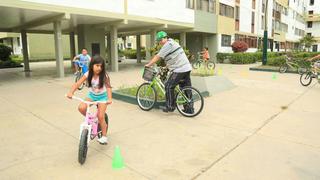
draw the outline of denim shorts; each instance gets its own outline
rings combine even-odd
[[[89,92],[87,96],[89,98],[93,101],[107,101],[108,100],[107,93],[106,92],[101,94],[97,95],[91,92]]]

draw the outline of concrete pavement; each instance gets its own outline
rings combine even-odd
[[[205,106],[203,112],[198,116],[192,119],[183,117],[178,113],[166,114],[158,110],[143,112],[137,106],[114,100],[114,104],[108,107],[108,111],[110,118],[109,145],[102,146],[95,142],[91,142],[86,162],[82,166],[77,163],[77,155],[79,127],[82,118],[77,111],[78,102],[68,100],[63,96],[69,89],[73,81],[73,76],[69,73],[66,78],[58,79],[54,77],[54,63],[31,63],[32,75],[28,78],[24,77],[22,69],[14,69],[0,70],[0,101],[2,105],[0,109],[0,137],[2,144],[0,151],[0,179],[156,179],[320,179],[320,156],[319,109],[320,85],[314,82],[308,87],[302,87],[299,82],[299,76],[294,74],[276,74],[276,78],[272,78],[272,73],[247,71],[250,65],[222,65],[218,64],[217,68],[223,76],[228,77],[237,87],[231,90],[219,93],[205,99]],[[142,68],[134,63],[128,63],[120,67],[120,72],[110,74],[112,84],[115,89],[121,86],[138,84],[143,83],[140,72]],[[120,147],[126,166],[123,170],[113,170],[111,166],[113,151],[116,144]],[[85,96],[86,90],[77,93],[78,96]],[[70,62],[65,62],[66,67]]]

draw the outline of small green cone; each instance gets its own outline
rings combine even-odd
[[[273,73],[272,75],[272,79],[275,80],[277,79],[276,73]]]
[[[121,155],[119,146],[116,146],[114,151],[114,155],[112,161],[112,168],[115,169],[120,169],[124,167],[124,164],[123,159]]]

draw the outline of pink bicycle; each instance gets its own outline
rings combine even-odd
[[[97,113],[97,109],[95,113],[90,111],[90,107],[94,104],[96,108],[98,103],[107,103],[104,101],[96,101],[94,102],[86,101],[78,97],[74,96],[73,95],[72,99],[75,99],[87,104],[87,109],[85,118],[83,123],[81,123],[80,128],[80,134],[79,138],[80,142],[79,141],[78,161],[81,165],[85,162],[87,154],[89,142],[95,138],[96,137],[100,138],[102,135],[101,129],[98,122]],[[108,128],[108,117],[106,113],[105,116],[105,121],[107,125],[107,130]]]

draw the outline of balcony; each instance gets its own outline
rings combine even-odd
[[[312,22],[316,21],[320,21],[320,14],[306,14],[304,17],[305,21],[314,21]]]
[[[194,27],[195,31],[205,32],[210,33],[217,33],[217,29],[218,19],[217,15],[212,13],[199,10],[195,10],[195,22]]]

